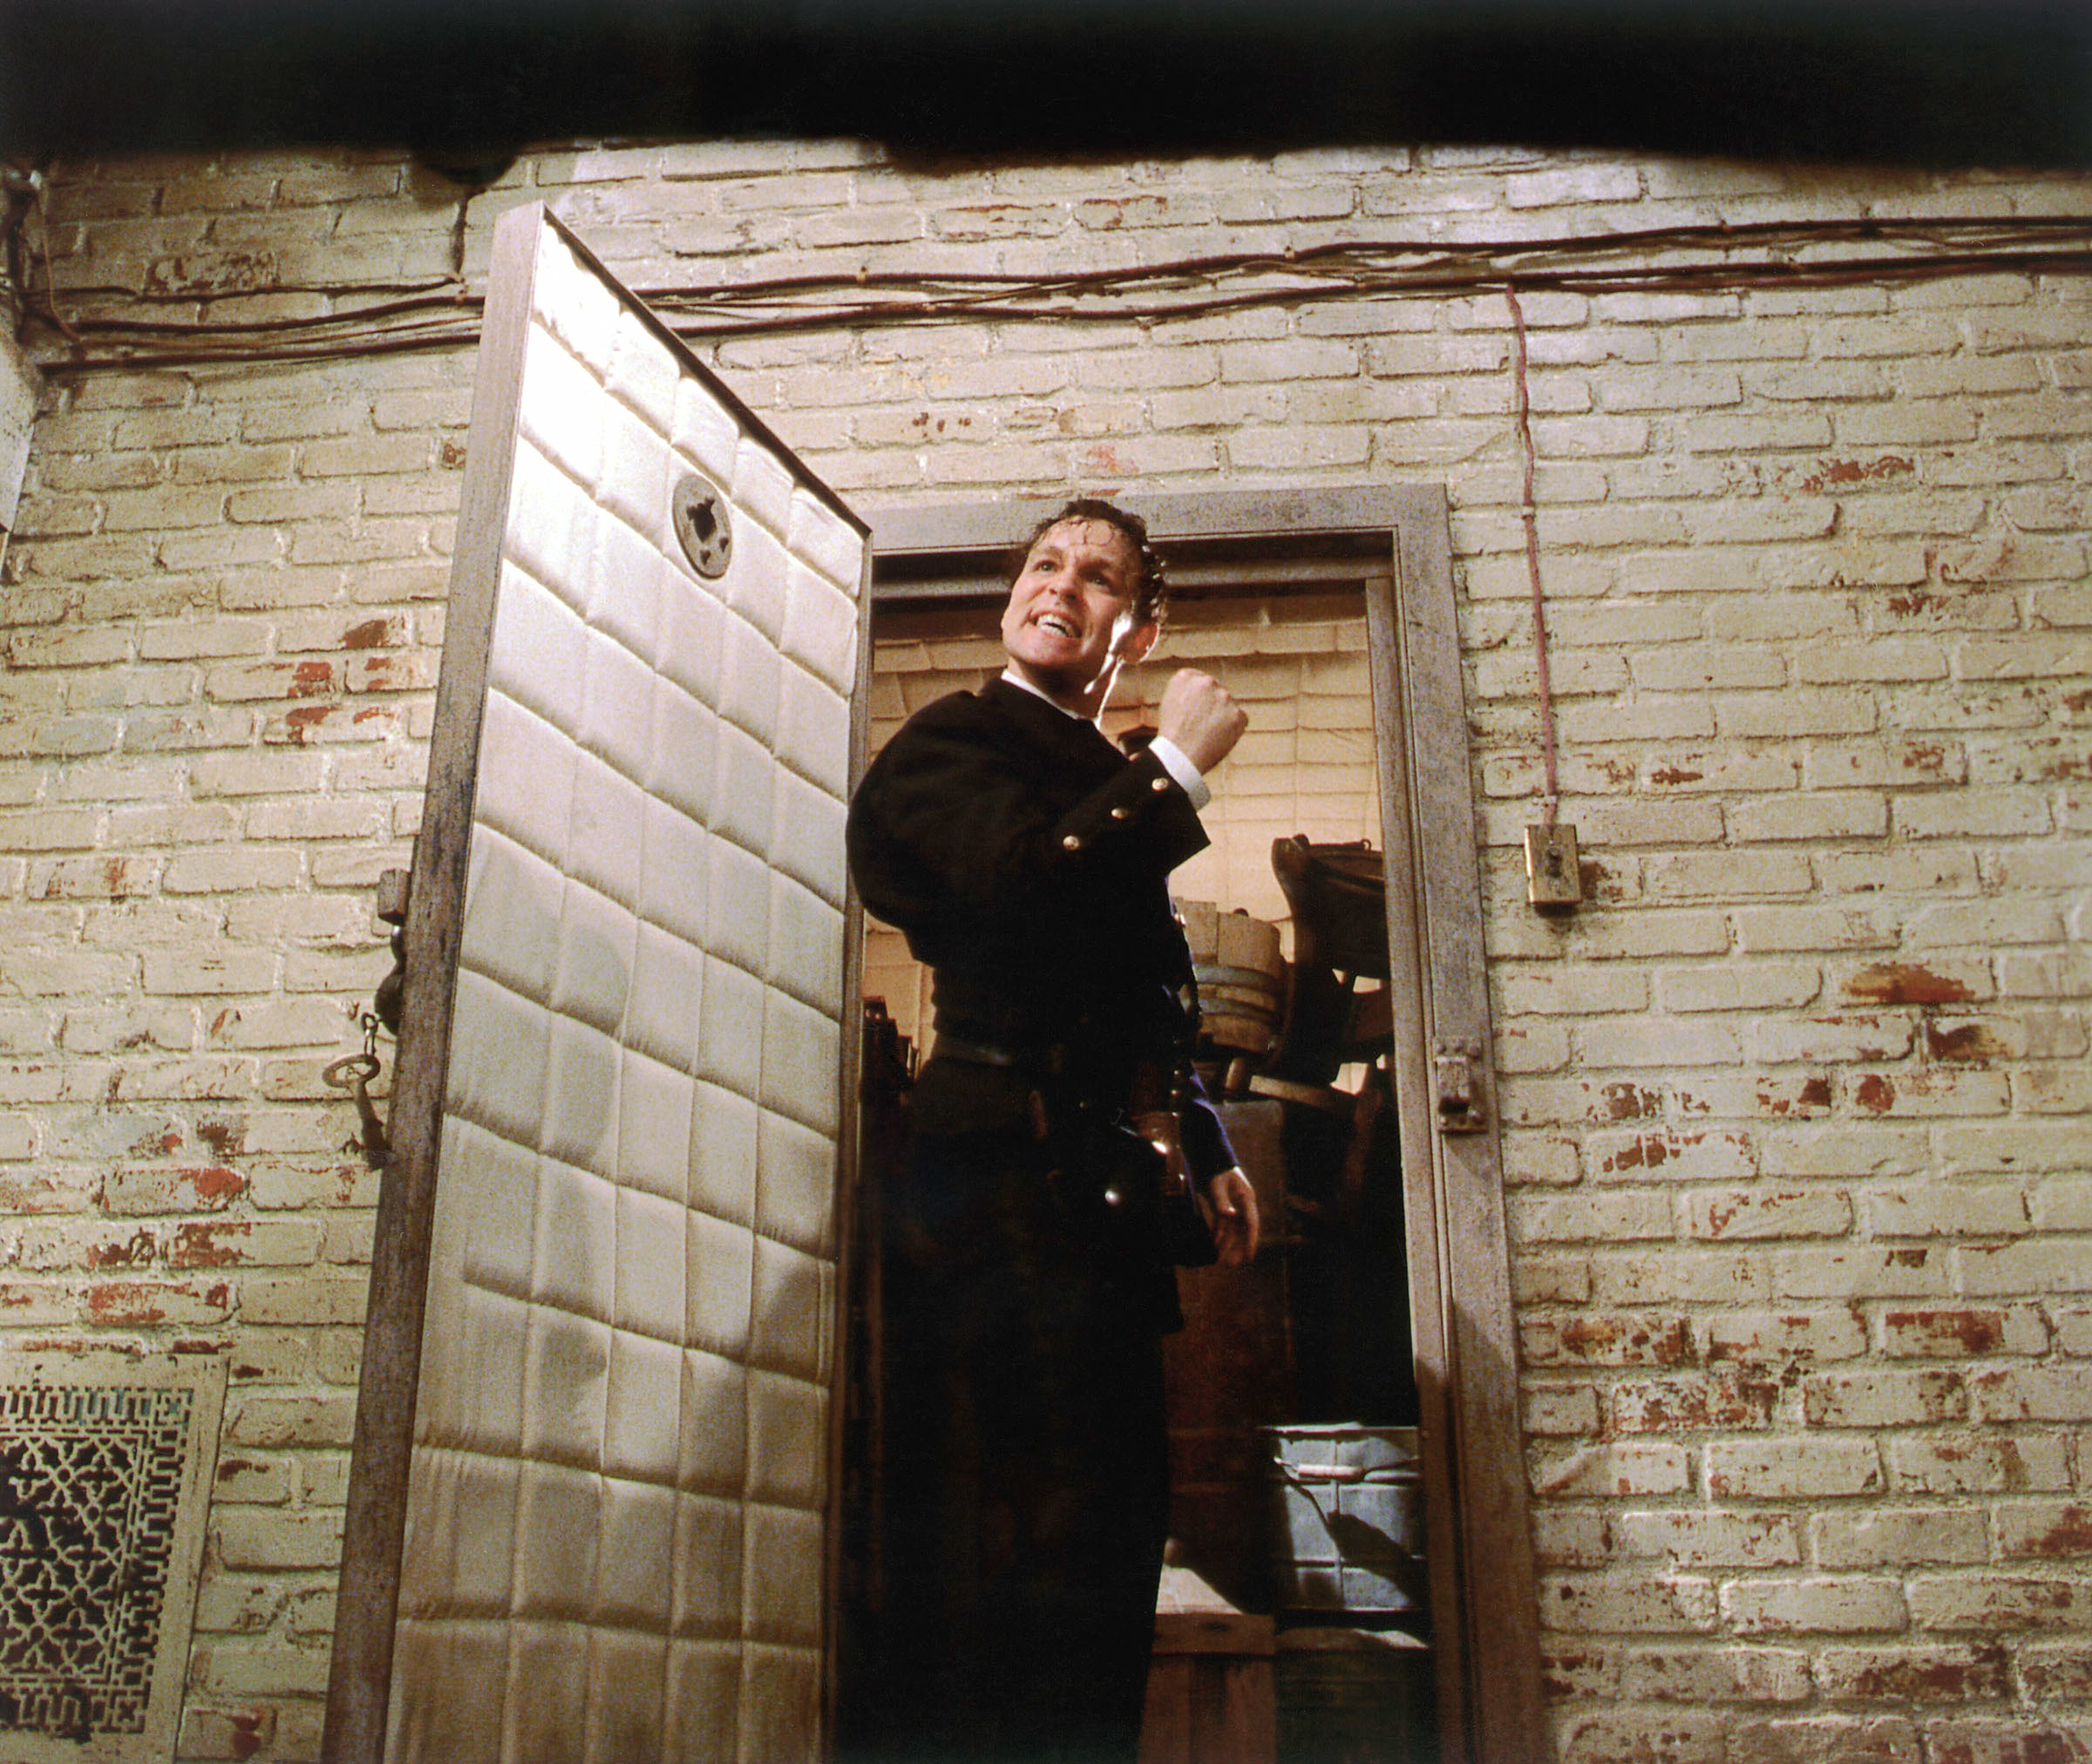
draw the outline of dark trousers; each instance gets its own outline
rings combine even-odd
[[[919,1136],[886,1200],[884,1592],[873,1653],[876,1756],[912,1761],[1131,1761],[1137,1750],[1166,1519],[1167,1477],[1155,1265],[1131,1263],[1085,1225],[1029,1133],[1011,1130]]]

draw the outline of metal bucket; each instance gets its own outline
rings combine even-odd
[[[1267,1448],[1275,1604],[1280,1613],[1339,1618],[1361,1626],[1418,1618],[1428,1610],[1417,1431],[1414,1428],[1327,1423],[1265,1428],[1259,1431]]]

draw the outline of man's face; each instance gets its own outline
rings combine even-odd
[[[1014,585],[1000,627],[1006,651],[1019,672],[1057,700],[1094,716],[1108,695],[1121,663],[1144,656],[1158,634],[1154,621],[1138,619],[1135,609],[1140,572],[1138,557],[1124,534],[1107,522],[1071,519],[1051,526],[1035,542]]]

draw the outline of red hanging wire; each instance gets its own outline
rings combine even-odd
[[[1556,744],[1544,597],[1538,535],[1535,487],[1536,454],[1532,431],[1526,336],[1524,316],[1515,288],[1507,286],[1504,294],[1512,322],[1517,425],[1523,453],[1523,519],[1532,594],[1538,690],[1545,782],[1545,824],[1551,828],[1555,824],[1559,796]]]
[[[35,199],[39,221],[39,240],[44,268],[48,317],[71,343],[78,345],[82,340],[79,333],[58,310],[57,289],[51,251],[51,224],[49,219],[46,180],[39,174],[34,185]]]

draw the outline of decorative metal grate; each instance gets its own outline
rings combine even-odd
[[[222,1361],[148,1361],[98,1355],[0,1361],[0,1742],[9,1758],[155,1759],[170,1756],[187,1653],[208,1476],[223,1390]]]

